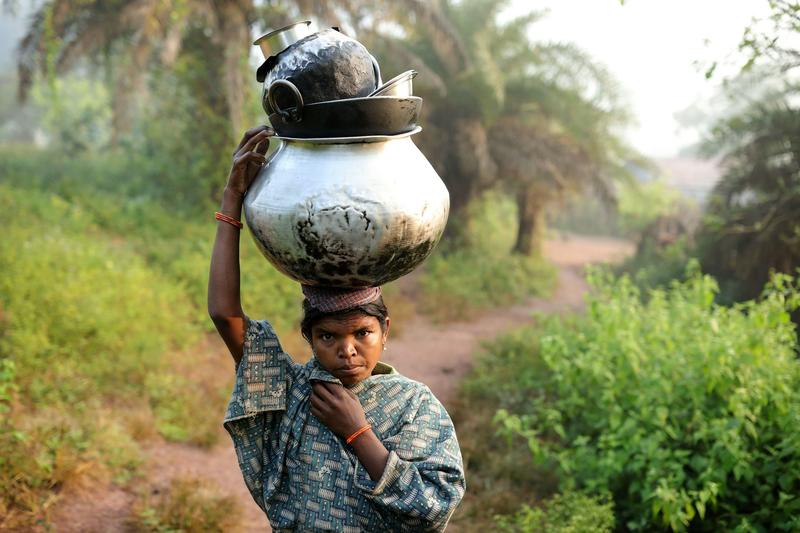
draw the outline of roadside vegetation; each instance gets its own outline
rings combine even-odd
[[[204,296],[213,223],[182,219],[152,203],[140,205],[122,202],[114,196],[73,190],[74,196],[59,193],[58,177],[39,190],[24,173],[3,176],[0,188],[0,217],[5,237],[0,244],[0,353],[4,354],[0,376],[0,480],[3,526],[24,525],[46,514],[54,493],[93,480],[127,482],[136,475],[143,460],[141,444],[156,437],[208,446],[216,441],[231,376],[220,368],[197,382],[199,367],[211,365],[201,344],[210,324],[204,314]],[[291,283],[268,271],[254,248],[243,259],[245,282],[255,289],[247,300],[250,309],[275,317],[276,325],[289,335],[299,314],[299,298]],[[85,163],[80,174],[86,179],[92,168]],[[103,161],[96,162],[105,171],[114,171]]]
[[[521,525],[532,519],[526,510],[509,513],[508,508],[543,501],[558,490],[575,499],[575,490],[599,502],[612,501],[615,531],[793,531],[798,529],[800,448],[798,419],[800,376],[796,333],[789,314],[800,306],[797,283],[787,276],[776,276],[759,300],[728,307],[713,303],[718,289],[714,280],[693,270],[684,282],[644,295],[627,279],[596,271],[590,278],[592,289],[585,316],[550,318],[534,328],[526,328],[493,342],[464,386],[461,416],[477,415],[497,431],[488,444],[485,435],[461,432],[474,493],[455,518],[467,526],[477,519],[498,514],[501,525],[517,524],[521,531],[538,531]],[[561,526],[579,514],[567,514]]]
[[[242,530],[241,523],[241,511],[239,502],[232,497],[220,494],[209,481],[190,478],[175,479],[166,491],[160,494],[143,494],[134,506],[132,517],[129,524],[134,531],[145,533],[170,533],[174,532],[199,533],[214,531],[235,533]]]

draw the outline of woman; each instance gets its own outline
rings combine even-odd
[[[264,126],[247,131],[236,150],[224,194],[211,262],[208,297],[209,313],[236,363],[236,380],[224,423],[233,440],[244,479],[254,499],[267,514],[274,531],[336,531],[341,532],[442,531],[463,494],[465,485],[461,456],[453,425],[443,406],[425,385],[399,375],[393,368],[378,361],[388,338],[390,320],[379,289],[339,290],[304,286],[302,333],[311,346],[314,356],[306,365],[295,364],[283,350],[269,322],[249,320],[240,305],[238,251],[241,207],[245,192],[265,161],[265,155],[273,131]]]

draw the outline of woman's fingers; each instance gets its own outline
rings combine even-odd
[[[255,152],[247,152],[235,158],[234,165],[242,165],[248,163],[256,163],[262,165],[266,162],[266,157],[262,154]]]
[[[260,131],[249,139],[237,150],[237,154],[253,151],[256,147],[259,144],[266,140],[270,137],[274,135],[274,131],[270,129],[265,129]]]
[[[312,394],[310,397],[311,408],[321,412],[323,410],[327,407],[323,400],[318,397],[317,395],[312,392]]]
[[[341,397],[342,391],[346,390],[344,386],[334,383],[323,382],[323,384],[328,392],[330,393],[332,397]]]
[[[262,131],[269,129],[267,125],[262,125],[247,130],[244,134],[234,153],[234,155],[238,153],[245,144],[249,140],[253,137],[258,134]]]
[[[326,403],[330,403],[334,400],[333,396],[326,386],[327,384],[323,382],[316,382],[312,387],[315,394],[320,397],[320,399]]]
[[[267,140],[263,141],[257,145],[254,151],[263,155],[266,154],[267,151],[269,147],[270,142],[267,138]]]

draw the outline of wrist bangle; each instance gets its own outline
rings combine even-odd
[[[346,439],[346,443],[347,445],[351,444],[354,440],[362,434],[371,429],[371,425],[368,424],[363,427],[357,430]]]
[[[225,222],[234,226],[240,229],[244,228],[242,222],[234,218],[224,214],[220,212],[215,212],[215,218],[216,220]]]

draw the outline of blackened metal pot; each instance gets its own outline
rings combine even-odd
[[[371,93],[381,84],[380,69],[377,62],[361,43],[344,35],[335,29],[327,29],[311,34],[290,45],[276,55],[268,57],[257,73],[258,80],[263,82],[263,94],[266,95],[273,83],[280,80],[288,80],[299,90],[305,104],[348,98],[364,97]],[[289,107],[294,98],[290,92],[275,93],[274,98],[282,108]],[[267,114],[273,113],[274,109],[267,109]],[[287,103],[282,103],[282,98],[288,98]]]
[[[367,136],[374,135],[396,135],[412,131],[416,128],[422,106],[422,99],[418,97],[404,97],[380,96],[337,100],[304,105],[301,100],[295,102],[295,106],[287,110],[281,109],[269,115],[270,123],[279,136],[306,138]]]
[[[281,143],[253,183],[244,200],[245,219],[259,249],[276,268],[293,279],[306,284],[345,287],[375,286],[389,282],[413,270],[429,255],[440,239],[449,214],[449,193],[436,172],[410,138],[417,130],[396,136],[307,139],[281,138]]]

